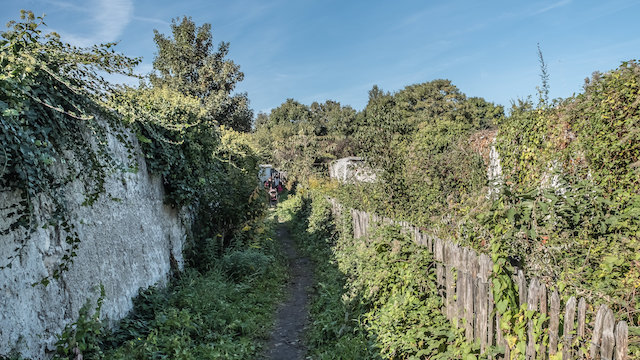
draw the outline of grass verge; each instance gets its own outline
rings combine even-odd
[[[56,359],[75,359],[78,353],[87,359],[248,359],[257,357],[270,334],[276,305],[283,298],[283,287],[286,282],[286,269],[274,236],[275,219],[273,214],[265,220],[257,221],[244,229],[254,228],[251,232],[256,235],[239,246],[228,249],[209,270],[202,272],[192,269],[187,269],[174,278],[166,288],[152,287],[141,291],[134,301],[134,310],[111,331],[99,319],[101,299],[92,316],[88,305],[79,319],[67,327],[60,336],[57,348]]]
[[[350,231],[351,225],[350,213],[346,213],[342,218],[334,220],[327,200],[320,196],[308,197],[295,197],[280,205],[281,216],[291,222],[292,233],[305,253],[314,260],[316,284],[311,305],[311,324],[306,336],[309,359],[472,359],[487,358],[480,354],[479,344],[466,343],[461,331],[451,324],[441,312],[442,304],[435,285],[435,271],[431,254],[417,246],[396,226],[380,226],[369,239],[354,239]]]

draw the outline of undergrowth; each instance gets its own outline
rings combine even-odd
[[[60,336],[57,345],[56,359],[74,359],[77,352],[81,352],[85,359],[246,359],[256,357],[260,352],[263,344],[269,337],[275,305],[282,297],[286,274],[282,259],[274,241],[273,216],[265,221],[261,220],[251,224],[256,235],[241,246],[228,249],[209,270],[201,272],[194,268],[189,268],[175,277],[167,287],[151,287],[140,291],[130,315],[120,321],[112,331],[99,320],[99,306],[93,316],[89,316],[89,309],[74,323],[68,326]]]
[[[355,239],[349,230],[351,221],[349,212],[334,222],[331,214],[330,205],[326,199],[320,196],[306,197],[297,196],[282,204],[280,212],[293,223],[293,233],[303,249],[316,263],[315,277],[316,281],[314,297],[311,306],[311,326],[307,334],[307,343],[310,359],[416,359],[420,358],[441,359],[476,359],[480,357],[479,345],[466,343],[460,330],[456,329],[441,312],[442,303],[437,293],[433,260],[430,253],[413,244],[408,236],[402,233],[398,227],[380,226],[369,239]]]

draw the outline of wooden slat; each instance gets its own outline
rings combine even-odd
[[[465,310],[464,314],[465,318],[465,333],[467,341],[473,341],[474,337],[474,327],[475,311],[474,307],[475,297],[476,296],[475,292],[477,284],[477,278],[473,277],[468,273],[463,273],[463,275],[466,279],[465,299],[464,304]]]
[[[468,250],[467,256],[468,268],[467,266],[468,272],[472,278],[476,279],[480,270],[479,258],[477,254],[474,250],[470,249]]]
[[[362,224],[363,231],[363,235],[366,237],[370,237],[371,233],[370,229],[371,230],[370,226],[371,226],[370,222],[370,217],[368,213],[363,213],[363,226]]]
[[[548,315],[547,288],[545,284],[541,283],[539,285],[538,297],[539,301],[539,310],[540,314]],[[538,344],[540,344],[539,347],[537,358],[543,360],[547,360],[548,356],[547,350],[542,347],[542,339],[539,339]],[[543,329],[547,329],[548,325],[548,321],[547,319],[543,325]]]
[[[518,286],[519,298],[519,305],[521,306],[526,303],[527,299],[527,284],[526,279],[524,273],[521,269],[518,269],[517,272],[516,278],[516,282]]]
[[[601,305],[596,315],[593,331],[590,349],[590,355],[592,359],[595,359],[600,349],[602,337],[603,326],[607,310],[606,305]]]
[[[537,311],[538,307],[539,289],[539,280],[535,278],[531,280],[527,293],[528,294],[527,303],[527,309],[530,311]],[[525,352],[525,359],[535,359],[536,355],[535,343],[534,334],[534,328],[533,321],[529,320],[527,324],[527,344]]]
[[[587,306],[586,301],[582,296],[578,302],[578,309],[577,328],[576,335],[580,342],[584,342],[585,338],[586,316],[586,310]],[[583,358],[585,354],[584,355],[584,350],[581,345],[578,349],[578,358]]]
[[[563,359],[572,359],[573,354],[572,345],[574,331],[575,325],[576,303],[576,297],[571,297],[566,305],[564,320],[563,343]]]
[[[504,345],[504,340],[503,333],[500,327],[501,318],[500,314],[496,313],[495,322],[495,335],[496,333],[495,339],[496,339],[495,343],[497,346],[502,345]],[[509,356],[505,356],[506,359],[509,359]],[[505,350],[506,352],[506,347]]]
[[[436,276],[437,290],[439,295],[444,298],[446,296],[445,293],[446,289],[445,274],[445,269],[444,265],[440,262],[436,262]]]
[[[603,321],[602,330],[602,336],[600,354],[602,360],[612,360],[613,358],[615,342],[614,332],[615,326],[615,320],[614,315],[612,310],[607,307],[604,317]]]
[[[445,261],[444,260],[444,245],[441,239],[437,238],[435,239],[434,240],[434,248],[433,246],[434,251],[433,252],[434,256],[434,260],[441,262]]]
[[[479,269],[478,276],[481,281],[485,283],[489,283],[490,277],[492,270],[493,264],[490,258],[485,254],[481,254],[479,257]]]
[[[426,240],[426,236],[422,233],[420,232],[418,228],[414,227],[413,230],[413,236],[414,240],[417,244],[426,248],[427,246]],[[432,253],[432,249],[429,248],[426,250]]]
[[[474,297],[476,300],[475,308],[476,316],[475,338],[480,341],[481,351],[484,353],[487,347],[487,337],[488,319],[489,317],[487,312],[488,306],[488,297],[489,287],[487,283],[478,279],[477,286],[477,295]]]
[[[626,322],[621,321],[616,325],[615,336],[615,342],[616,342],[614,358],[616,360],[628,360],[628,327]]]
[[[551,294],[550,299],[549,314],[550,318],[549,323],[549,354],[553,355],[557,353],[558,346],[559,332],[560,306],[560,300],[558,292],[555,291]]]
[[[466,277],[462,274],[464,274],[461,270],[457,270],[456,298],[457,319],[457,323],[459,328],[463,328],[464,321],[465,305]]]
[[[506,339],[503,339],[503,345],[505,349],[504,359],[511,359],[511,350],[508,344]]]
[[[447,311],[446,312],[447,318],[452,322],[456,313],[454,309],[455,305],[454,298],[456,291],[455,287],[454,274],[454,268],[449,265],[445,265],[445,277],[446,289],[445,287],[446,298],[445,302]]]
[[[456,271],[453,265],[453,261],[457,255],[453,254],[453,247],[451,243],[447,242],[443,242],[439,239],[435,240],[440,242],[443,249],[443,262],[445,265],[446,298],[447,316],[450,321],[453,321],[457,315],[457,310],[455,307],[455,301],[454,299],[456,291],[456,284],[454,278],[454,271]]]
[[[487,331],[487,345],[492,346],[496,343],[495,338],[496,340],[496,318],[494,313],[493,315],[494,307],[494,303],[493,292],[490,285],[488,284],[488,292],[487,315],[487,324],[488,322]]]

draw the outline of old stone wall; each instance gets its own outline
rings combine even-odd
[[[36,203],[33,219],[38,225],[10,269],[0,270],[0,355],[19,353],[23,356],[36,359],[47,358],[54,348],[56,337],[66,325],[77,319],[79,309],[89,299],[95,307],[100,283],[104,286],[106,294],[101,314],[106,320],[115,321],[125,316],[132,309],[132,297],[136,296],[139,289],[166,282],[172,266],[182,267],[182,250],[189,221],[182,221],[180,212],[163,203],[164,193],[161,179],[148,173],[145,162],[134,136],[126,133],[135,148],[129,150],[110,133],[107,137],[109,153],[116,162],[125,163],[130,154],[137,158],[139,168],[137,172],[129,172],[113,169],[106,178],[105,193],[91,206],[81,205],[85,200],[85,184],[79,180],[72,181],[63,190],[71,220],[81,241],[77,254],[68,271],[64,272],[59,280],[54,280],[47,286],[32,284],[51,274],[60,261],[66,246],[64,232],[54,227],[42,228],[42,224],[50,215],[52,201],[42,196]],[[23,228],[0,237],[0,260],[4,264],[26,236]],[[20,200],[19,193],[6,189],[0,192],[0,229],[6,229],[9,221],[6,207]]]
[[[339,181],[348,183],[361,182],[372,183],[376,181],[377,177],[376,171],[367,166],[363,159],[358,157],[348,157],[339,159],[332,162],[329,167],[329,173],[330,177]]]

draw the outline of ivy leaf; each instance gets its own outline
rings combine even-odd
[[[138,140],[142,143],[149,144],[153,142],[150,139],[139,133],[136,133],[136,136]]]
[[[508,219],[511,223],[515,223],[515,213],[516,213],[514,208],[509,208],[506,213],[506,215]]]
[[[508,307],[508,301],[505,299],[498,301],[498,303],[496,303],[496,309],[497,309],[499,314],[504,314],[506,311]]]
[[[3,116],[7,117],[14,116],[18,116],[19,114],[19,112],[15,109],[10,108],[6,109],[2,112]]]

